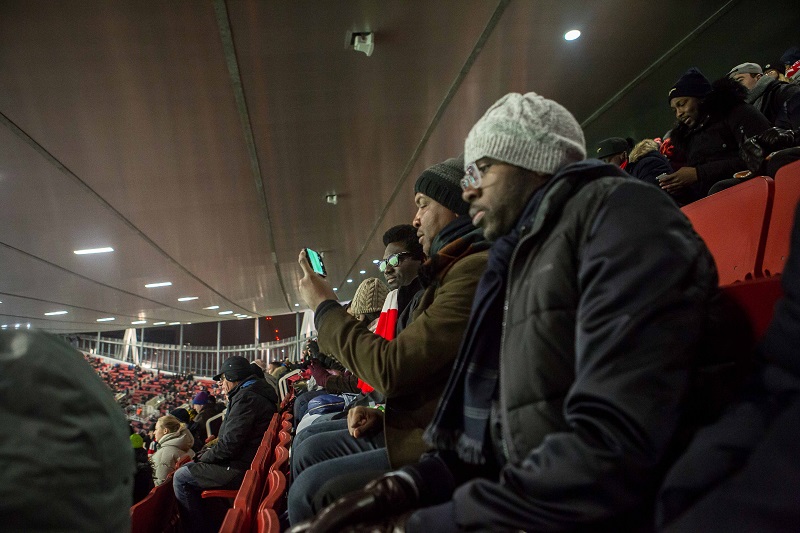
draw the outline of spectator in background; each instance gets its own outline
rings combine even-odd
[[[189,428],[194,440],[192,448],[195,452],[200,450],[208,437],[206,427],[206,423],[209,419],[218,414],[218,412],[215,408],[214,404],[211,404],[209,400],[209,393],[202,391],[196,394],[192,400],[192,404],[197,413]]]
[[[383,238],[385,249],[382,260],[378,264],[378,268],[383,274],[389,287],[393,291],[397,291],[394,295],[390,294],[387,298],[395,299],[396,303],[388,305],[390,309],[397,309],[397,316],[394,335],[388,337],[388,332],[382,327],[384,331],[378,332],[385,338],[393,338],[408,324],[414,305],[416,297],[421,296],[423,288],[419,275],[419,270],[426,257],[413,226],[407,224],[394,226],[384,233]],[[392,320],[387,317],[387,328]]]
[[[747,92],[743,86],[727,77],[717,80],[713,86],[698,69],[693,67],[683,74],[668,93],[668,101],[678,121],[671,133],[671,141],[675,148],[676,157],[686,165],[660,179],[661,188],[673,195],[681,205],[706,196],[717,182],[732,178],[734,173],[747,169],[738,154],[739,149],[746,139],[762,132],[770,127],[769,121],[756,109],[744,101]]]
[[[284,375],[288,372],[288,368],[280,361],[272,361],[268,363],[267,368],[270,375],[274,376],[278,380]]]
[[[255,359],[251,364],[255,367],[254,369],[257,375],[263,379],[277,391],[275,392],[279,392],[279,384],[278,379],[269,373],[267,369],[267,365],[263,359]]]
[[[135,464],[129,425],[110,391],[80,354],[57,337],[41,332],[20,330],[11,332],[0,331],[0,427],[4,428],[0,442],[0,527],[4,532],[55,531],[91,532],[95,531],[124,532],[130,530],[130,512]]]
[[[769,76],[763,75],[761,67],[754,63],[743,63],[733,68],[727,75],[742,85],[749,91],[744,101],[752,105],[762,113],[772,125],[784,129],[800,128],[800,86],[779,81]]]
[[[173,484],[186,531],[193,532],[216,531],[219,526],[207,513],[201,498],[202,491],[213,488],[230,488],[239,486],[256,453],[273,415],[277,412],[278,394],[263,380],[256,377],[249,361],[242,356],[233,356],[225,361],[214,379],[221,382],[222,389],[228,395],[228,408],[216,444],[195,458],[195,462],[182,466],[174,475]]]
[[[135,469],[133,488],[133,502],[134,504],[146,497],[154,486],[153,471],[152,465],[148,460],[148,454],[143,445],[143,439],[137,434],[130,434],[130,442],[134,452]]]
[[[156,486],[162,484],[169,473],[173,471],[178,460],[185,456],[194,457],[195,453],[192,448],[194,438],[186,426],[173,416],[167,415],[160,418],[156,423],[155,438],[158,443],[158,448],[151,460],[154,467],[153,478]]]
[[[597,158],[605,162],[618,166],[633,176],[646,182],[659,186],[660,184],[657,178],[662,175],[671,173],[672,169],[667,158],[662,155],[656,142],[650,139],[645,139],[634,145],[631,139],[625,139],[618,137],[614,137],[602,140],[595,150]]]

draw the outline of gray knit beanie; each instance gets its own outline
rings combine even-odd
[[[567,164],[583,160],[586,156],[585,139],[581,128],[572,114],[556,102],[531,92],[524,95],[517,93],[509,93],[496,102],[473,127],[466,140],[464,158],[467,165],[484,157],[488,157],[542,174],[555,174],[558,169]]]
[[[467,214],[470,205],[463,201],[461,197],[462,192],[460,182],[464,175],[464,159],[462,155],[455,158],[451,158],[441,163],[435,164],[424,171],[417,180],[414,189],[415,193],[422,193],[459,215]]]

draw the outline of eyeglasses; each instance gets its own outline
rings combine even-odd
[[[466,169],[465,176],[461,179],[460,184],[462,191],[465,191],[470,188],[476,189],[481,187],[483,174],[494,164],[488,162],[480,167],[475,163],[471,163]]]
[[[382,273],[386,270],[387,266],[396,267],[398,266],[405,256],[409,256],[412,254],[409,252],[399,252],[394,254],[393,254],[378,263],[378,270]]]

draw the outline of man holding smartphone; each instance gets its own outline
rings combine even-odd
[[[469,206],[461,199],[460,180],[463,176],[463,157],[450,159],[425,170],[415,183],[415,200],[418,210],[413,222],[424,251],[430,258],[422,265],[421,274],[426,288],[412,314],[410,323],[391,341],[376,336],[341,307],[330,285],[311,269],[304,249],[298,259],[304,275],[299,284],[301,298],[314,310],[320,350],[336,354],[340,362],[386,397],[386,414],[371,413],[382,418],[386,444],[385,448],[333,458],[314,464],[299,465],[302,469],[290,488],[288,501],[290,520],[294,524],[313,515],[315,494],[324,483],[341,474],[363,475],[364,482],[394,468],[416,461],[426,448],[421,435],[432,417],[455,358],[468,318],[477,282],[486,265],[488,245],[466,216]],[[364,421],[362,417],[353,417],[351,433],[356,434]]]

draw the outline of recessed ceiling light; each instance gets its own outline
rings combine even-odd
[[[31,328],[31,324],[29,323],[27,323],[27,329],[30,329]]]
[[[167,323],[164,321],[160,321],[162,322],[157,322],[152,325],[156,326],[160,325],[164,325]]]
[[[194,300],[198,299],[198,297],[193,297],[193,296],[191,297],[184,297],[178,298],[178,301],[182,302]]]
[[[8,327],[8,325],[6,324],[2,324],[4,325],[0,326],[0,328],[3,328],[4,329]]]
[[[45,316],[52,316],[68,314],[68,311],[60,310],[62,311],[57,311],[44,313]]]
[[[106,322],[113,321],[116,319],[113,317],[105,317],[107,318],[103,318],[97,319],[97,322]]]
[[[333,290],[335,292],[339,291],[338,290],[338,288],[334,287]]]
[[[20,329],[18,328],[22,325],[20,324],[16,324],[14,325],[15,329]]]
[[[97,248],[77,250],[74,251],[74,254],[79,255],[106,253],[112,252],[115,250],[110,247],[100,247],[102,248]]]
[[[133,325],[138,325],[147,323],[147,321],[145,320],[137,320],[139,321],[134,321],[130,323]]]
[[[295,307],[299,307],[299,303],[295,303],[294,305]]]
[[[372,264],[376,264],[380,263],[380,260],[376,259],[372,261],[374,263]]]
[[[575,40],[581,36],[581,32],[578,30],[570,30],[564,34],[564,39],[568,41],[572,41]]]
[[[146,284],[145,287],[148,288],[152,288],[170,286],[172,285],[172,282],[156,282],[158,283],[154,283]]]
[[[179,322],[171,322],[167,325],[178,325],[181,323]]]
[[[346,279],[347,283],[352,283],[353,281],[353,279],[347,279],[347,281]]]
[[[366,274],[366,270],[360,270],[359,273],[363,275],[364,274]]]
[[[219,307],[218,305],[215,305],[203,308],[203,309],[209,310],[212,310],[219,309]]]
[[[220,315],[228,315],[233,314],[233,311],[227,310],[229,311],[224,311],[217,313]]]

